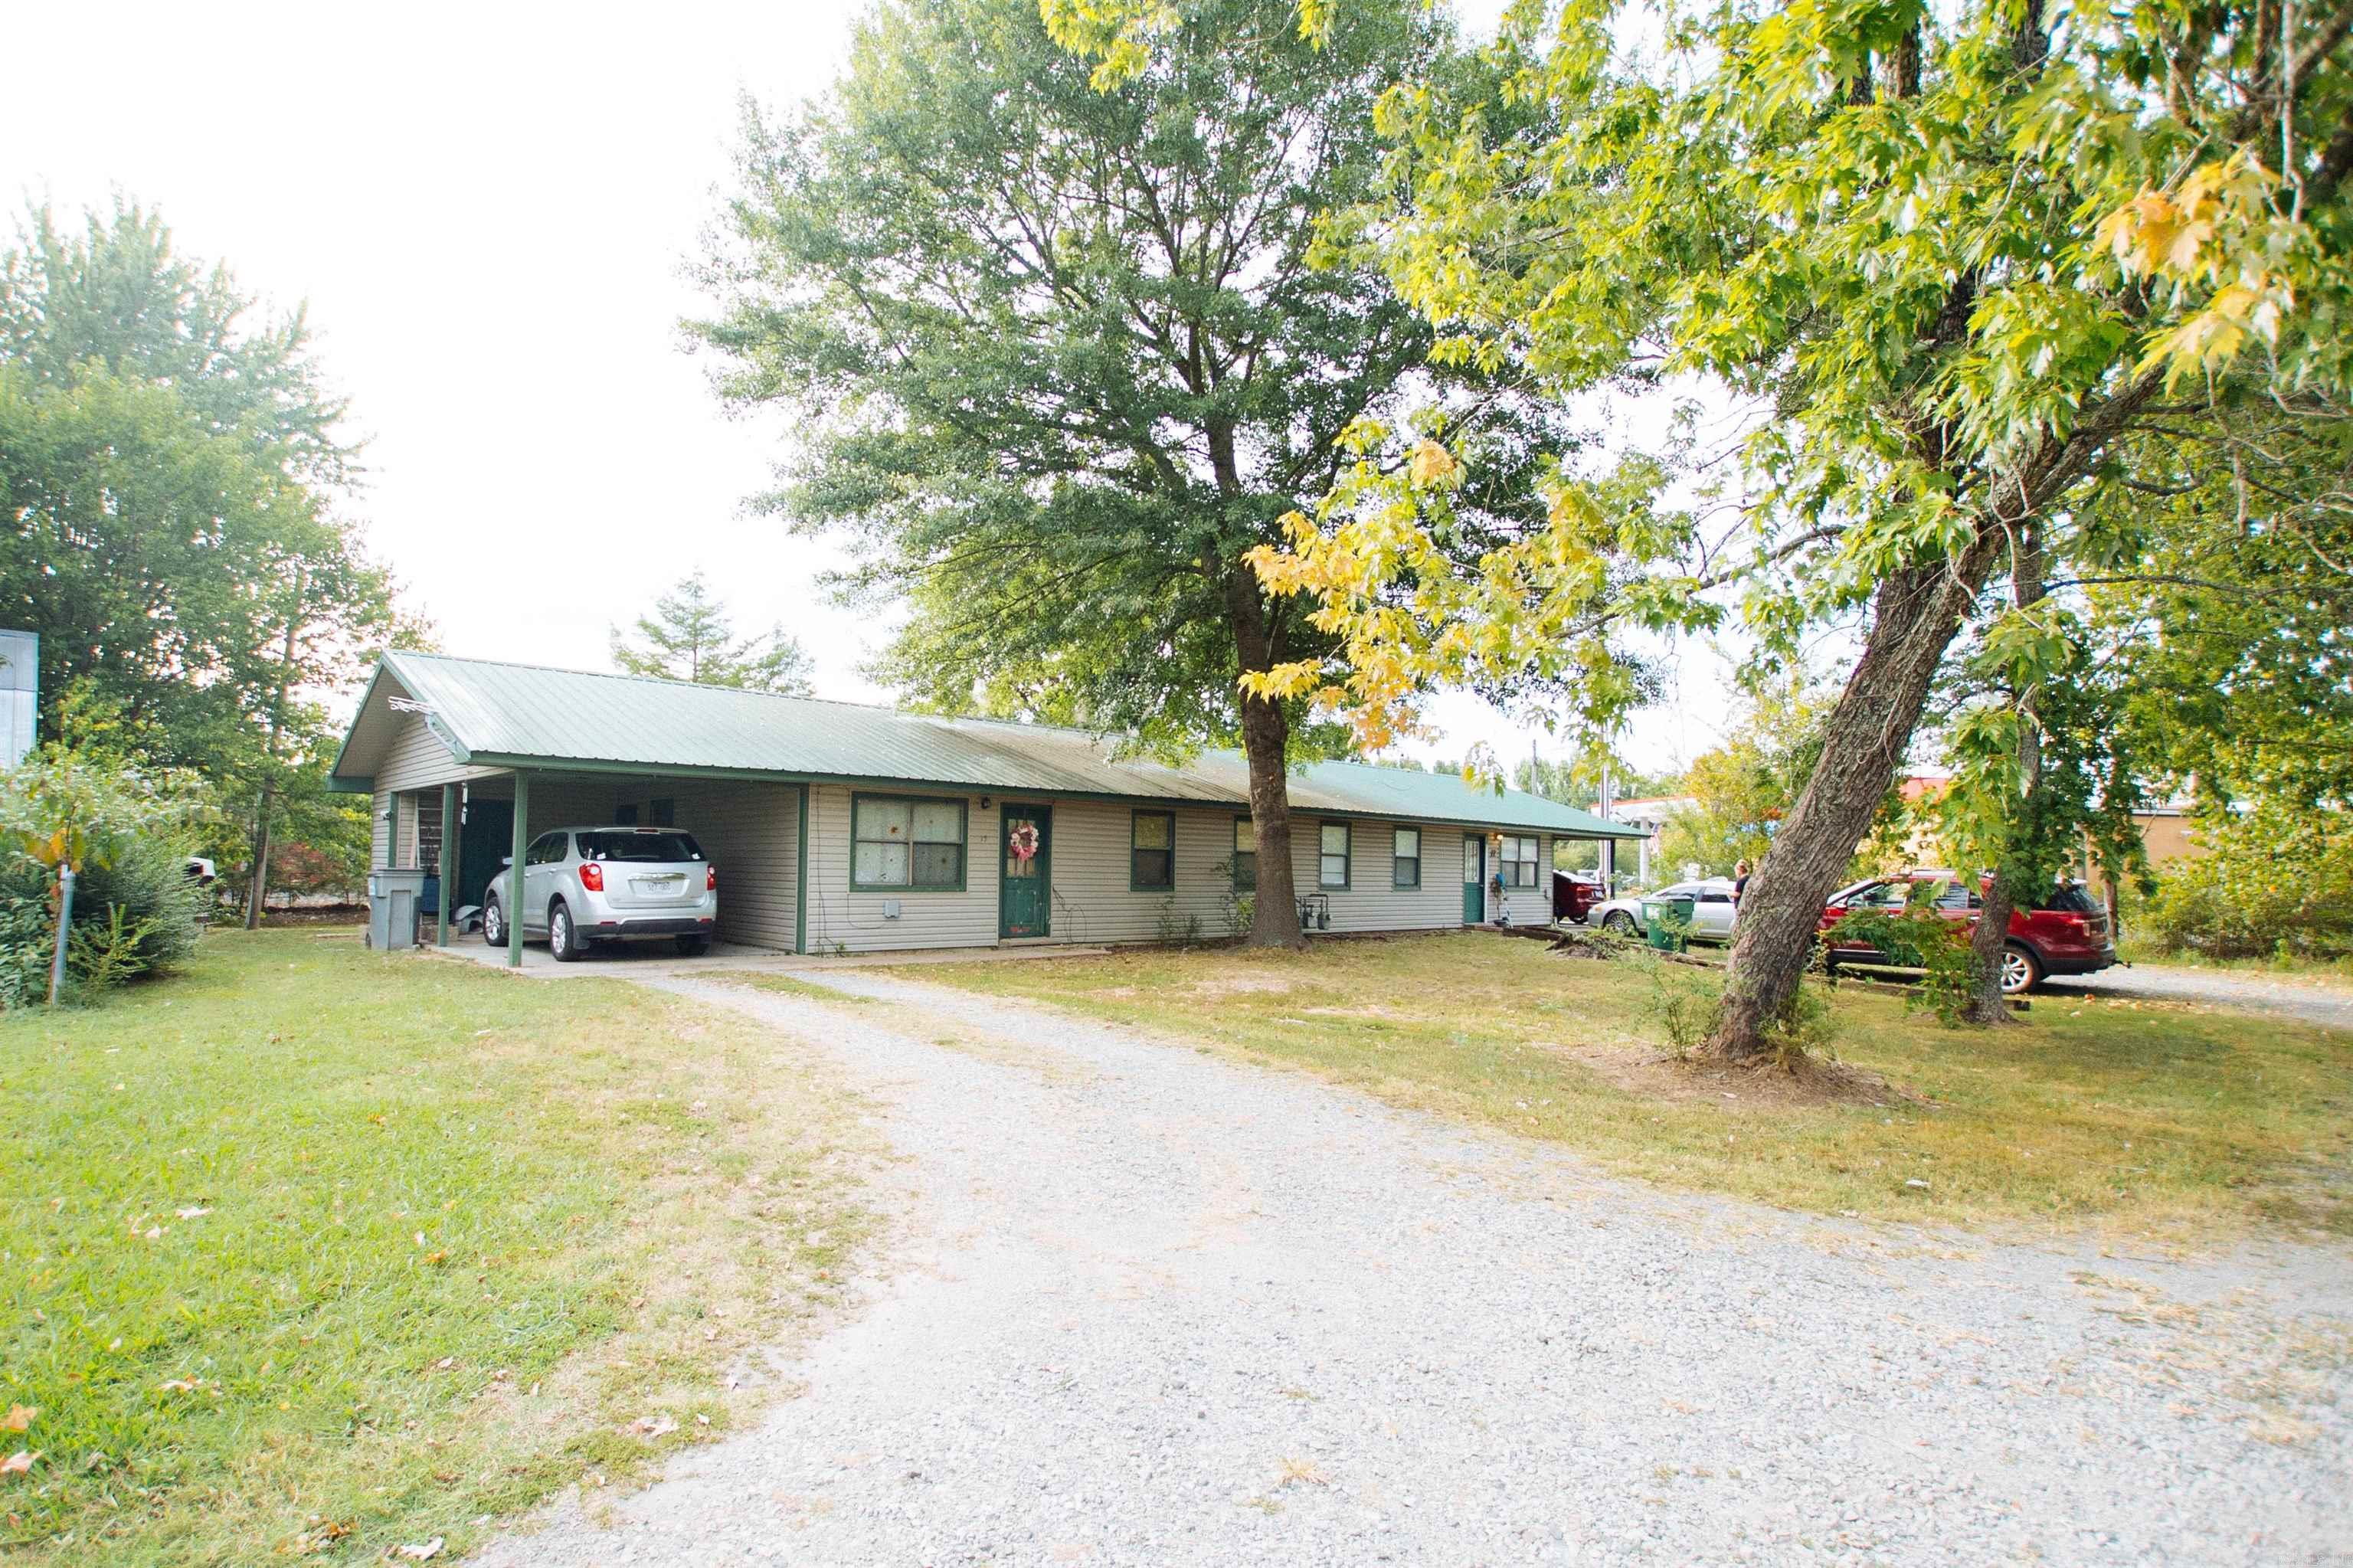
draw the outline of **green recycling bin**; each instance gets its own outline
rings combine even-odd
[[[1652,948],[1662,951],[1683,951],[1695,912],[1695,900],[1689,897],[1646,898],[1641,905],[1648,944]]]

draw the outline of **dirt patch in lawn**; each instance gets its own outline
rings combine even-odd
[[[1218,997],[1255,993],[1280,995],[1288,993],[1299,988],[1300,980],[1292,975],[1240,970],[1212,975],[1195,980],[1187,989],[1189,994],[1199,997]]]
[[[1932,1106],[1929,1099],[1877,1074],[1841,1063],[1802,1058],[1791,1066],[1769,1061],[1740,1065],[1663,1054],[1638,1048],[1595,1044],[1564,1048],[1564,1054],[1617,1087],[1641,1097],[1686,1103],[1719,1105],[1728,1110],[1794,1110],[1830,1106],[1883,1107],[1898,1102],[1916,1107]]]

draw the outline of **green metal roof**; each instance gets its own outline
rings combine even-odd
[[[1248,807],[1247,766],[1239,750],[1205,750],[1177,767],[1143,758],[1117,758],[1106,739],[1082,731],[1028,724],[923,715],[877,706],[406,652],[386,652],[332,769],[339,787],[365,789],[396,728],[395,696],[423,705],[428,722],[456,760],[479,766],[696,772],[722,776],[899,782],[982,789]],[[1454,775],[1346,762],[1321,762],[1293,768],[1289,794],[1293,810],[1445,822],[1598,838],[1641,838],[1644,832],[1523,791],[1474,789]]]

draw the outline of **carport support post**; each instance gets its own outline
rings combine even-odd
[[[438,876],[439,889],[436,944],[445,948],[448,945],[454,884],[457,873],[459,819],[459,787],[453,783],[445,783],[442,788],[441,809],[441,832]]]
[[[518,768],[513,775],[514,781],[510,877],[508,884],[508,906],[504,911],[508,923],[508,967],[521,969],[522,962],[522,940],[525,856],[530,836],[527,822],[528,800],[528,775]]]

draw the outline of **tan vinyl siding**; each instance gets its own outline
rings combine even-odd
[[[1136,892],[1129,887],[1132,809],[1118,803],[1052,800],[1050,941],[1090,944],[1149,942],[1169,935],[1212,938],[1228,935],[1233,813],[1229,808],[1175,809],[1175,889]],[[812,951],[866,951],[993,945],[998,941],[998,841],[1001,799],[969,796],[966,885],[963,893],[851,891],[849,885],[851,794],[847,787],[816,786],[811,790],[808,939]],[[1328,891],[1335,932],[1434,929],[1461,924],[1461,829],[1423,827],[1422,885],[1405,890],[1392,886],[1392,829],[1403,823],[1353,821],[1350,888]],[[1316,893],[1320,818],[1300,814],[1292,819],[1294,878],[1303,895]],[[1537,902],[1523,890],[1514,906],[1514,919],[1534,918]],[[894,918],[883,911],[894,900],[900,910]]]
[[[1173,938],[1220,938],[1228,934],[1233,812],[1229,809],[1174,810],[1174,887],[1170,890],[1131,890],[1132,810],[1119,803],[1066,800],[1053,803],[1053,938],[1080,943],[1137,943]],[[998,870],[992,860],[987,872],[993,880]]]
[[[997,940],[998,921],[996,855],[1000,820],[994,796],[987,810],[981,808],[978,796],[911,790],[895,792],[925,800],[961,800],[966,802],[965,890],[962,892],[852,891],[849,886],[853,790],[843,785],[817,785],[810,788],[807,939],[811,952],[883,950],[992,945]],[[1052,874],[1060,880],[1059,814]],[[900,912],[895,917],[885,915],[885,906],[895,902]]]
[[[388,745],[375,782],[379,790],[399,791],[456,780],[462,780],[496,776],[499,770],[460,764],[417,715],[402,715],[393,739]]]
[[[794,944],[798,785],[551,773],[533,776],[529,832],[609,823],[628,805],[649,826],[654,799],[673,800],[673,822],[699,837],[720,872],[722,939],[786,950]],[[1233,809],[1152,805],[1174,817],[1174,890],[1131,889],[1132,807],[1121,802],[1013,798],[1052,807],[1050,941],[1096,944],[1229,935]],[[968,833],[963,891],[851,890],[851,786],[820,784],[808,787],[807,948],[814,953],[992,946],[998,942],[999,837],[1004,796],[911,789],[894,793],[964,802]],[[1320,830],[1330,818],[1299,810],[1291,822],[1294,884],[1302,896],[1328,899],[1334,933],[1447,928],[1461,924],[1462,827],[1350,819],[1349,887],[1319,888]],[[395,780],[413,789],[483,772],[460,767],[413,720],[396,742],[375,804],[397,803],[397,823],[376,822],[376,863],[408,863],[417,844],[415,800],[390,792]],[[1393,834],[1400,825],[1421,832],[1420,886],[1393,886]],[[1502,902],[1515,925],[1549,921],[1551,894],[1539,871],[1539,887],[1510,890]],[[1551,837],[1543,836],[1539,868],[1548,868]]]
[[[391,853],[394,837],[392,821],[387,819],[387,813],[393,810],[396,797],[387,790],[378,790],[371,799],[372,845],[370,863],[371,869],[385,869],[392,865]]]
[[[719,940],[788,951],[794,945],[797,786],[758,782],[686,779],[674,781],[584,775],[533,775],[529,794],[529,835],[554,830],[612,825],[623,805],[636,805],[638,825],[651,825],[651,800],[665,798],[674,802],[673,825],[695,835],[720,876]]]
[[[615,805],[635,804],[639,826],[651,824],[650,802],[657,798],[674,800],[674,825],[695,835],[719,875],[719,938],[727,942],[788,950],[794,946],[797,785],[686,779],[674,782],[631,780],[611,794],[600,821],[610,821]]]
[[[1418,825],[1357,821],[1351,822],[1349,888],[1333,889],[1319,887],[1320,830],[1326,819],[1294,813],[1291,822],[1295,886],[1303,898],[1328,898],[1333,932],[1430,929],[1461,925],[1460,830],[1422,827],[1422,875],[1419,888],[1403,889],[1393,887],[1393,828]]]
[[[1553,841],[1549,837],[1535,835],[1539,844],[1535,888],[1509,888],[1504,900],[1511,924],[1517,926],[1546,925],[1552,920],[1550,885]]]

